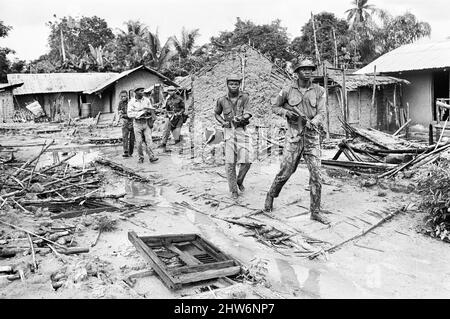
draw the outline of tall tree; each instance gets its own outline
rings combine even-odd
[[[346,14],[347,12],[347,20],[351,25],[352,26],[359,24],[363,24],[370,19],[372,13],[374,12],[375,8],[373,5],[368,4],[368,0],[353,0],[352,3],[353,7],[345,11]]]
[[[8,48],[4,47],[0,47],[0,82],[7,82],[7,74],[10,67],[10,62],[7,56],[8,54],[13,53],[14,53],[14,51]],[[11,26],[5,25],[3,21],[0,20],[0,38],[3,38],[8,36],[9,32],[12,28]]]
[[[85,53],[90,51],[89,45],[96,47],[103,47],[112,40],[114,39],[114,35],[112,31],[105,20],[97,16],[76,18],[70,16],[61,18],[58,19],[55,14],[54,16],[55,20],[47,23],[50,28],[50,34],[48,40],[50,49],[49,56],[52,60],[55,63],[63,60],[63,54],[71,54],[79,58],[83,57]]]
[[[419,21],[415,15],[407,11],[405,14],[394,17],[387,15],[383,21],[383,26],[378,36],[377,41],[379,50],[379,54],[383,54],[399,47],[402,45],[411,43],[423,37],[430,36],[431,32],[431,28],[430,23]]]
[[[190,30],[186,30],[183,26],[180,39],[176,37],[174,37],[174,41],[175,47],[180,58],[186,58],[192,54],[195,47],[195,43],[196,39],[200,36],[199,29]]]
[[[337,58],[338,62],[343,63],[349,63],[352,58],[350,46],[351,44],[348,30],[349,26],[346,20],[338,19],[333,13],[327,12],[322,12],[314,16],[316,28],[316,34],[319,53],[322,59],[330,62],[331,64]],[[301,36],[294,38],[291,44],[291,50],[298,55],[314,57],[315,56],[314,47],[314,41],[312,20],[311,19],[301,28]],[[338,56],[336,57],[336,50]]]
[[[287,29],[281,26],[281,20],[278,19],[273,21],[269,24],[257,25],[250,21],[243,21],[238,17],[233,31],[227,31],[221,32],[219,36],[211,38],[211,43],[217,47],[225,48],[243,44],[250,44],[263,53],[271,56],[272,60],[279,58],[287,60],[291,59],[293,56],[289,49],[290,40],[287,33]]]

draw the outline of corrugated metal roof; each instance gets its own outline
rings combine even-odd
[[[164,82],[171,85],[178,86],[175,82],[171,81],[170,79],[158,72],[152,69],[142,65],[141,66],[119,73],[121,74],[116,74],[115,76],[110,78],[94,87],[89,88],[91,89],[84,90],[85,95],[86,94],[91,94],[103,91],[104,90],[111,85],[122,78],[140,69],[143,69],[148,71],[154,74],[163,79]]]
[[[346,89],[350,91],[355,90],[360,87],[373,86],[374,82],[374,78],[373,75],[357,74],[346,74]],[[406,80],[393,77],[389,76],[383,76],[377,75],[375,78],[375,82],[377,86],[387,85],[392,84],[399,83],[406,84],[410,84],[410,82]],[[340,86],[342,87],[343,81],[342,74],[336,73],[332,73],[327,76]]]
[[[82,92],[93,88],[104,82],[117,74],[118,73],[41,73],[37,74],[7,74],[8,82],[11,84],[22,82],[25,84],[18,88],[14,89],[13,94],[18,95],[48,93],[71,92]]]
[[[405,71],[443,68],[450,67],[450,39],[436,41],[426,40],[423,39],[412,44],[405,45],[383,55],[363,68],[354,73],[359,74],[368,74],[373,73],[375,65],[377,73],[385,73]]]

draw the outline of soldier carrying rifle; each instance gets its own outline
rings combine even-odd
[[[310,175],[309,183],[310,187],[310,207],[311,219],[326,224],[330,223],[321,211],[321,197],[322,179],[320,167],[321,166],[320,157],[321,153],[320,146],[320,127],[322,127],[326,112],[325,103],[325,90],[317,84],[313,84],[311,80],[312,72],[316,69],[316,65],[311,61],[307,59],[293,65],[293,71],[298,77],[289,87],[280,91],[275,104],[272,108],[273,113],[287,118],[288,129],[286,137],[286,144],[280,170],[276,176],[266,197],[264,210],[268,212],[272,212],[274,198],[278,197],[282,188],[296,170],[302,156],[306,162]]]
[[[226,80],[228,93],[222,97],[218,99],[214,112],[216,120],[221,124],[224,130],[225,150],[225,165],[229,188],[233,199],[238,199],[238,188],[242,193],[245,189],[243,184],[245,177],[251,166],[250,151],[250,141],[249,137],[246,133],[246,128],[252,115],[247,112],[249,100],[249,94],[240,91],[240,86],[243,79],[237,75],[230,75]],[[236,177],[236,164],[240,164],[239,172]]]

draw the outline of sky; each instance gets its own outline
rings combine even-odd
[[[300,34],[300,29],[309,20],[311,12],[315,14],[324,11],[333,12],[338,18],[345,18],[345,10],[351,7],[351,0],[319,0],[315,1],[293,0],[134,0],[119,1],[113,0],[0,0],[0,18],[4,23],[13,27],[7,38],[0,39],[0,47],[8,47],[16,51],[15,57],[26,60],[35,59],[48,51],[47,38],[49,34],[49,28],[45,23],[53,19],[53,13],[58,17],[68,16],[91,16],[96,15],[105,19],[113,31],[124,28],[124,22],[130,20],[139,20],[148,25],[151,31],[158,31],[162,40],[172,35],[179,35],[183,26],[189,29],[199,28],[201,35],[196,43],[200,45],[209,41],[209,37],[218,35],[220,31],[233,30],[236,17],[246,20],[250,20],[258,24],[269,23],[276,19],[281,19],[282,26],[286,27],[291,39]],[[432,28],[432,38],[442,38],[450,36],[450,23],[448,17],[450,6],[449,0],[435,0],[431,1],[415,0],[369,0],[369,3],[379,8],[387,9],[391,14],[396,15],[409,11],[417,16],[419,20],[429,22]]]

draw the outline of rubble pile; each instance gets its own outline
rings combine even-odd
[[[250,97],[250,111],[253,115],[251,124],[255,125],[266,126],[274,125],[282,126],[285,120],[271,117],[272,113],[270,110],[271,100],[273,100],[282,88],[291,82],[287,73],[273,64],[269,59],[252,47],[247,45],[242,45],[218,55],[215,60],[194,74],[194,103],[196,121],[198,120],[208,127],[212,124],[216,124],[213,114],[214,107],[218,98],[226,94],[227,90],[226,85],[226,79],[228,75],[233,74],[243,75],[244,81],[243,80],[244,91],[249,93]],[[190,88],[190,79],[186,78],[177,82],[184,87]]]
[[[405,140],[371,128],[367,129],[353,127],[347,123],[343,123],[343,128],[352,137],[349,139],[344,139],[338,144],[339,149],[335,156],[332,160],[322,160],[323,166],[345,168],[352,171],[375,175],[379,178],[383,178],[394,177],[400,173],[407,177],[411,177],[417,169],[423,166],[432,164],[440,160],[443,155],[450,149],[450,142],[442,143],[440,141],[434,145],[428,145]],[[349,161],[340,161],[338,160],[341,155],[345,155]]]

